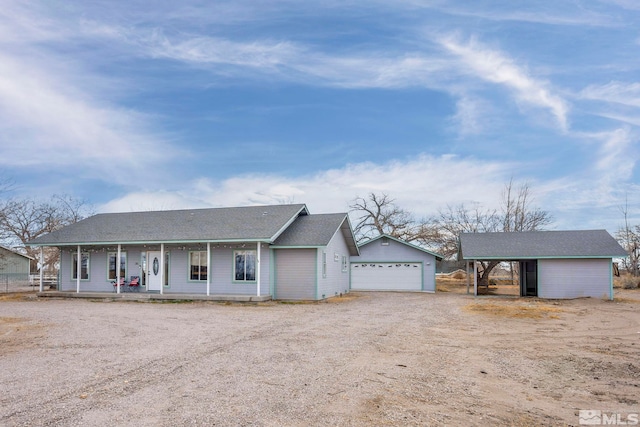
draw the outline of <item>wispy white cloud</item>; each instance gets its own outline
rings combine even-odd
[[[462,137],[482,133],[485,129],[487,125],[485,121],[486,117],[486,112],[493,108],[488,103],[480,99],[476,99],[463,95],[456,103],[456,113],[451,120],[455,131]]]
[[[113,183],[125,184],[138,175],[140,161],[163,162],[179,151],[168,146],[159,134],[149,129],[149,118],[134,110],[122,107],[108,100],[106,94],[121,91],[121,83],[95,72],[80,61],[72,59],[49,48],[47,43],[60,43],[73,38],[68,28],[57,26],[48,18],[42,16],[43,11],[20,3],[10,2],[0,12],[0,34],[8,35],[2,42],[5,48],[0,53],[0,129],[2,133],[0,140],[3,154],[0,158],[0,166],[6,168],[39,168],[58,171],[78,178],[105,179]]]
[[[367,52],[355,54],[330,54],[290,41],[266,40],[242,42],[221,38],[200,36],[184,36],[171,38],[161,32],[155,31],[151,34],[131,34],[143,50],[141,54],[183,62],[196,66],[206,68],[215,75],[230,76],[242,75],[246,77],[250,73],[256,78],[276,76],[286,82],[303,83],[319,86],[331,86],[345,88],[393,88],[438,86],[437,82],[442,79],[436,73],[447,68],[448,64],[440,58],[419,52],[393,53],[382,51]]]
[[[578,95],[579,98],[593,100],[601,101],[635,107],[640,107],[640,82],[627,83],[616,81],[612,81],[604,85],[590,85],[583,89]]]
[[[518,100],[526,104],[549,110],[556,120],[561,129],[568,130],[568,120],[569,106],[566,100],[552,91],[550,84],[531,76],[524,67],[519,65],[511,58],[499,51],[485,46],[473,38],[465,42],[456,36],[441,37],[440,42],[450,53],[458,57],[462,63],[460,69],[465,69],[469,66],[473,76],[479,79],[502,85],[512,91]]]

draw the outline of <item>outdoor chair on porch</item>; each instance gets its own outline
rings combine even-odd
[[[139,276],[131,276],[131,279],[128,285],[128,288],[129,292],[139,292],[140,290]]]
[[[124,277],[121,277],[120,280],[120,291],[125,293],[126,285]],[[113,286],[114,292],[117,292],[118,285],[116,280],[115,280],[111,282]]]

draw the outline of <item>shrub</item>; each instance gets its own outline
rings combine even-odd
[[[640,287],[640,278],[628,275],[620,278],[620,282],[622,287],[625,289],[635,289],[639,287]]]

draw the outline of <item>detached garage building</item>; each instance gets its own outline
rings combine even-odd
[[[613,299],[613,286],[612,259],[626,257],[628,254],[606,230],[575,230],[566,231],[503,232],[493,233],[464,233],[460,235],[460,248],[462,259],[474,264],[478,261],[518,261],[520,266],[520,296],[533,296],[556,299],[586,297],[606,298]],[[477,275],[474,275],[474,289],[477,296]]]
[[[351,256],[350,263],[350,290],[409,291],[418,291],[435,292],[436,287],[435,282],[436,260],[441,260],[442,256],[419,247],[387,235],[383,235],[358,245],[360,256]]]

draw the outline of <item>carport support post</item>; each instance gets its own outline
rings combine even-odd
[[[477,290],[477,284],[478,286],[477,279],[477,262],[478,261],[474,260],[474,296],[476,296],[478,295]]]
[[[40,292],[44,292],[44,283],[43,285],[44,277],[43,278],[44,270],[44,255],[43,248],[41,245],[40,250],[40,269],[39,284],[39,288]]]
[[[121,290],[120,285],[120,266],[121,248],[121,244],[118,244],[117,251],[117,259],[115,264],[116,272],[117,294],[120,294]]]
[[[81,251],[81,247],[79,244],[77,247],[77,256],[76,277],[77,275],[76,284],[76,293],[80,293],[80,286],[81,270],[82,256]]]
[[[466,263],[466,293],[469,294],[470,290],[470,264],[468,260]]]
[[[261,242],[257,242],[256,271],[256,280],[257,292],[257,296],[260,296],[260,268],[261,248]]]
[[[210,294],[210,289],[211,279],[210,281],[211,274],[211,270],[210,266],[211,260],[211,246],[210,242],[207,242],[207,296],[211,295]]]

